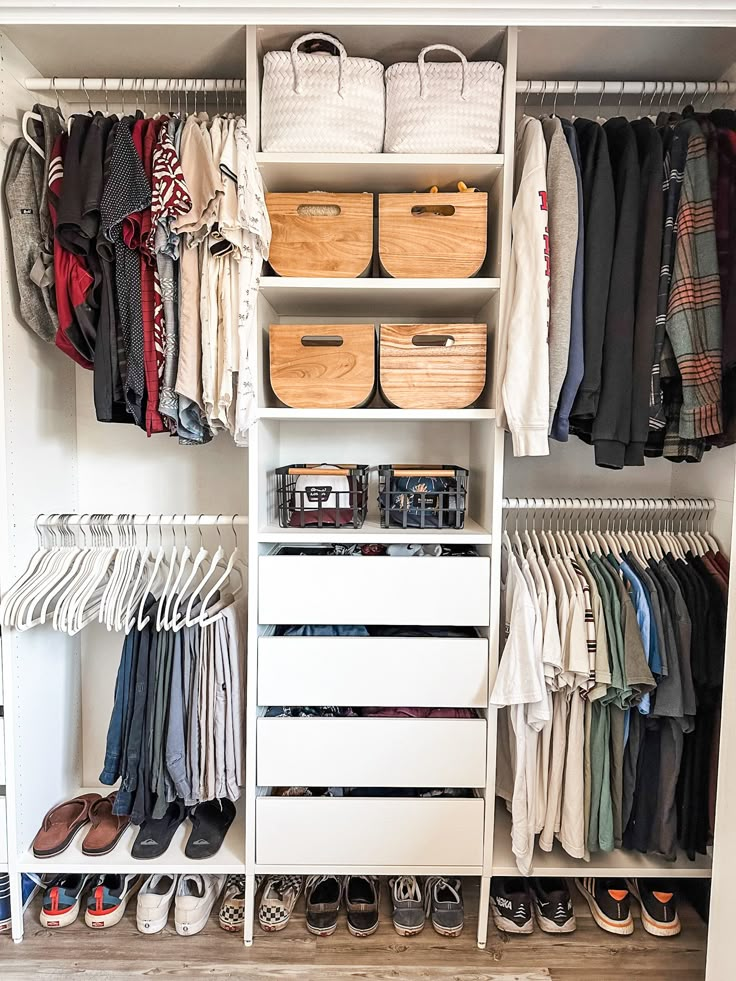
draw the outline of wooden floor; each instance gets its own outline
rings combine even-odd
[[[266,935],[256,926],[255,944],[249,949],[242,945],[241,936],[222,932],[214,916],[201,935],[185,938],[176,935],[171,921],[160,935],[146,936],[137,933],[132,903],[123,922],[108,931],[92,932],[81,919],[66,929],[47,931],[39,925],[37,899],[27,913],[25,941],[15,945],[5,936],[0,939],[0,978],[4,981],[79,978],[97,981],[134,978],[247,979],[254,981],[342,981],[349,978],[358,981],[508,981],[545,981],[627,981],[700,981],[704,978],[705,932],[702,922],[690,906],[682,909],[683,933],[672,940],[657,939],[644,932],[637,918],[634,936],[622,939],[603,932],[593,923],[586,904],[574,893],[578,926],[577,933],[558,939],[537,931],[529,937],[505,939],[490,925],[488,950],[479,951],[475,944],[477,892],[469,883],[466,889],[466,928],[459,939],[442,939],[428,925],[418,938],[400,939],[391,926],[389,901],[384,887],[379,931],[371,938],[356,940],[348,933],[342,914],[336,935],[328,939],[316,939],[306,932],[301,904],[284,932]]]

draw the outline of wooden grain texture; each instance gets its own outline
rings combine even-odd
[[[363,275],[369,268],[373,254],[373,194],[344,194],[311,192],[306,194],[286,193],[272,193],[265,195],[272,229],[269,263],[277,274],[289,277],[327,277],[354,278]],[[304,209],[322,205],[339,208],[339,215],[312,215],[303,213]]]
[[[374,326],[370,324],[289,325],[285,324],[273,324],[270,328],[269,352],[271,385],[277,398],[287,406],[295,408],[355,408],[368,402],[374,393],[376,374],[376,346]],[[342,344],[338,346],[304,346],[304,337],[341,337]]]
[[[378,243],[380,261],[385,273],[396,278],[466,278],[478,273],[486,256],[488,195],[484,192],[466,193],[379,194]],[[454,209],[452,214],[435,214],[430,210],[417,214],[411,210],[419,208]]]
[[[303,900],[299,902],[291,923],[283,932],[265,935],[256,927],[255,946],[245,949],[240,935],[222,932],[214,916],[199,936],[179,937],[173,929],[173,915],[162,934],[147,937],[137,933],[132,903],[120,925],[108,931],[92,932],[81,919],[68,928],[49,932],[39,925],[37,900],[26,915],[26,940],[14,945],[7,935],[0,935],[0,976],[5,981],[82,978],[86,981],[141,978],[204,979],[246,978],[250,981],[488,981],[620,981],[628,977],[640,981],[703,981],[706,929],[693,909],[682,904],[683,934],[663,941],[644,932],[637,915],[635,934],[626,938],[603,933],[593,922],[586,905],[573,893],[579,925],[576,934],[555,937],[536,931],[531,936],[505,939],[490,925],[488,949],[481,951],[475,946],[477,884],[466,879],[466,920],[464,933],[457,939],[440,938],[429,926],[416,938],[399,938],[391,927],[388,888],[382,888],[380,927],[373,937],[357,940],[348,933],[342,912],[336,935],[326,939],[311,937],[304,928]]]
[[[390,404],[407,409],[455,409],[468,407],[478,400],[483,391],[486,379],[487,329],[486,324],[381,324],[379,330],[379,371],[381,393]],[[416,346],[414,338],[441,337],[453,337],[452,345],[446,346]]]

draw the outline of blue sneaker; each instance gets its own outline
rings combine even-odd
[[[34,896],[38,887],[44,890],[45,884],[41,876],[32,874],[21,874],[22,909],[24,913]]]
[[[9,874],[0,874],[0,932],[8,931],[11,927],[10,885]]]

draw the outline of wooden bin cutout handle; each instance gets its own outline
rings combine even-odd
[[[336,204],[318,204],[300,204],[296,210],[297,214],[301,217],[336,217],[341,214],[342,208]]]
[[[455,214],[455,207],[449,204],[441,205],[425,204],[427,205],[414,205],[411,209],[411,214],[418,217],[433,216],[451,216]]]
[[[451,335],[427,335],[417,334],[412,336],[411,341],[412,345],[418,347],[440,347],[447,348],[453,346],[455,342],[455,338]]]
[[[342,336],[336,335],[306,335],[301,338],[302,347],[339,347],[344,344],[344,340]]]

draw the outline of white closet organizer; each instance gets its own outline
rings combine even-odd
[[[2,321],[0,496],[0,586],[6,589],[34,549],[33,518],[48,512],[248,513],[249,592],[246,781],[237,831],[215,866],[196,864],[197,870],[246,872],[246,944],[253,940],[254,875],[265,872],[434,872],[482,877],[478,943],[486,944],[489,877],[512,870],[507,832],[495,809],[495,715],[487,703],[497,664],[502,498],[506,496],[707,497],[715,499],[712,530],[729,552],[735,483],[733,450],[713,451],[701,465],[680,468],[660,460],[618,475],[595,470],[588,448],[574,441],[541,460],[515,460],[496,427],[493,364],[508,261],[515,116],[522,109],[526,79],[549,80],[548,112],[555,79],[612,80],[602,107],[616,111],[621,81],[651,80],[736,78],[736,16],[733,12],[597,11],[520,11],[521,31],[481,5],[414,16],[398,6],[377,12],[346,1],[335,25],[325,9],[300,24],[269,24],[287,15],[282,7],[255,16],[236,4],[137,7],[120,1],[116,24],[106,24],[107,9],[66,12],[63,5],[39,4],[0,16],[0,140],[3,154],[20,131],[20,118],[40,98],[24,84],[28,78],[66,79],[69,89],[57,85],[64,109],[87,109],[87,97],[70,77],[83,70],[91,102],[104,108],[105,88],[91,89],[94,78],[146,79],[125,101],[168,106],[167,78],[244,79],[249,131],[259,146],[261,58],[265,50],[284,49],[305,30],[335,31],[350,53],[391,62],[414,59],[423,45],[453,43],[470,58],[492,58],[505,64],[505,89],[498,155],[291,154],[258,152],[267,190],[412,191],[461,179],[489,192],[488,257],[479,276],[469,280],[295,279],[264,278],[258,305],[257,397],[260,417],[246,452],[222,435],[209,446],[188,449],[94,421],[91,377],[28,332],[19,320],[5,222],[1,225]],[[42,629],[4,633],[3,645],[8,855],[13,901],[13,938],[22,938],[19,872],[86,868],[79,859],[40,863],[27,850],[47,808],[81,789],[96,786],[122,638],[91,628],[73,638]],[[269,384],[268,347],[272,323],[349,322],[476,322],[488,325],[488,385],[475,407],[465,410],[396,410],[376,402],[358,410],[293,410],[280,405]],[[463,531],[381,529],[371,486],[369,516],[361,529],[280,529],[271,474],[276,466],[311,459],[355,459],[359,462],[446,460],[470,470],[469,512]],[[736,760],[736,664],[729,657],[726,672],[707,981],[723,981],[730,969],[729,921],[736,784],[726,778]],[[479,638],[398,645],[390,638],[335,638],[331,645],[273,635],[276,625],[294,623],[471,624]],[[477,720],[285,719],[264,717],[266,707],[284,703],[453,705],[478,709]],[[276,554],[280,544],[331,542],[451,542],[475,546],[479,556],[465,559],[305,557]],[[268,789],[283,784],[458,786],[474,790],[471,798],[277,798]],[[645,871],[622,852],[588,867],[556,852],[537,867],[538,875],[618,870],[641,874],[693,875],[695,866],[680,861],[664,869],[648,858]],[[161,857],[154,870],[178,872],[194,867],[182,857]],[[597,113],[598,98],[579,89],[576,112]],[[114,854],[96,865],[103,870],[127,870],[131,865]],[[638,109],[641,87],[624,91],[623,108]],[[558,89],[558,112],[572,112],[573,95]],[[729,616],[729,651],[736,649],[736,616]],[[119,95],[107,84],[109,106],[119,107]],[[710,862],[701,862],[696,874],[710,874]]]

